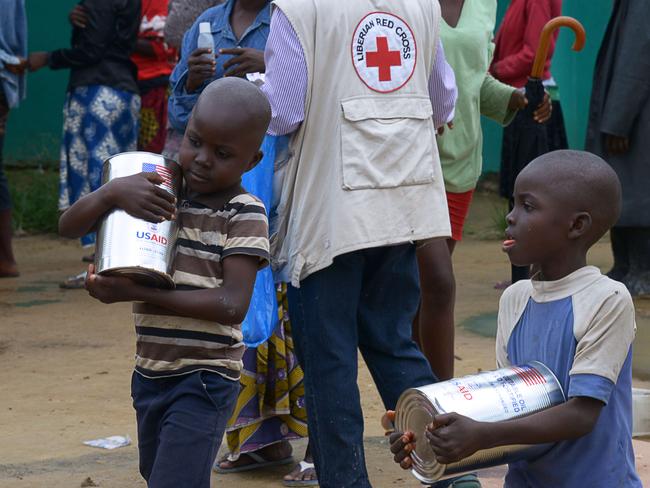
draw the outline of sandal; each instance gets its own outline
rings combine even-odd
[[[59,287],[63,289],[83,289],[85,285],[85,281],[87,272],[83,270],[83,272],[75,276],[71,276],[67,278],[62,282],[59,283]]]
[[[319,486],[318,479],[306,480],[289,480],[283,479],[284,486],[293,487]],[[315,469],[314,463],[308,462],[303,460],[298,465],[300,469],[299,474],[301,474],[310,469]]]
[[[290,456],[276,460],[267,460],[259,454],[255,452],[250,452],[246,453],[243,453],[242,456],[247,456],[254,461],[252,463],[230,468],[221,468],[220,465],[223,462],[228,460],[227,457],[216,462],[213,467],[214,471],[221,474],[239,473],[249,471],[270,467],[286,465],[294,462],[293,456]]]

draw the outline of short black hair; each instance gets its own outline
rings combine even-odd
[[[242,130],[256,134],[261,142],[268,128],[271,118],[271,106],[265,94],[253,83],[237,77],[225,77],[213,81],[207,85],[198,98],[193,111],[200,111],[204,105],[208,111],[217,111],[228,114],[233,126],[241,126]]]
[[[590,246],[601,238],[617,221],[620,215],[622,206],[621,185],[618,177],[614,170],[600,157],[589,152],[572,150],[559,150],[544,154],[531,162],[521,173],[535,173],[535,176],[544,178],[554,192],[568,206],[567,211],[577,211],[589,213],[592,219],[592,229],[588,236]]]

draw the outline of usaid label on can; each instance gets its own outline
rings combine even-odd
[[[177,228],[176,221],[166,221],[154,223],[132,217],[120,209],[115,209],[104,218],[99,227],[96,254],[96,267],[99,274],[125,276],[145,285],[171,289],[174,285],[172,278]],[[104,163],[102,182],[104,184],[116,178],[133,175],[142,172],[156,172],[164,179],[159,186],[179,198],[182,179],[181,170],[177,163],[160,155],[144,152],[128,152],[113,156]]]
[[[432,483],[440,479],[479,469],[498,465],[538,455],[548,449],[550,445],[524,446],[504,446],[480,451],[461,461],[447,465],[439,464],[425,436],[426,427],[433,421],[434,415],[455,412],[478,421],[491,422],[513,419],[546,409],[564,402],[565,398],[558,380],[546,366],[537,361],[521,366],[513,366],[454,379],[405,391],[399,399],[396,410],[396,430],[403,432],[407,430],[415,433],[417,439],[424,440],[416,443],[416,448],[412,455],[414,467],[412,471],[416,478],[424,483]]]

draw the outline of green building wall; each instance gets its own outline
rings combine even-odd
[[[45,68],[37,72],[28,74],[27,85],[27,99],[16,109],[10,113],[5,142],[4,156],[9,161],[26,160],[40,163],[51,162],[58,164],[59,154],[59,145],[62,127],[62,111],[68,78],[68,70],[53,71]],[[68,13],[77,2],[73,0],[27,0],[26,4],[28,20],[29,51],[51,50],[69,46],[71,30],[67,17]]]
[[[563,14],[575,17],[583,23],[587,32],[586,48],[578,54],[570,50],[573,40],[573,34],[564,28],[560,34],[553,62],[553,73],[560,87],[561,97],[570,144],[574,148],[583,148],[594,63],[611,10],[613,0],[564,0]],[[42,162],[47,161],[58,162],[62,119],[61,115],[69,72],[45,69],[28,75],[28,97],[20,107],[11,112],[5,144],[5,156],[8,161],[24,160]],[[29,48],[33,51],[54,49],[69,46],[70,28],[66,16],[76,2],[72,0],[59,0],[55,2],[43,0],[26,1],[29,26]],[[484,119],[483,124],[485,137],[484,154],[484,171],[497,171],[499,167],[502,129],[496,124]],[[499,0],[499,19],[503,15],[510,0]]]

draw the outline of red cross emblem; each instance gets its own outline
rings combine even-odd
[[[377,51],[366,53],[366,66],[379,68],[379,81],[391,81],[391,66],[401,66],[402,64],[400,51],[390,51],[388,45],[388,37],[376,37]]]

